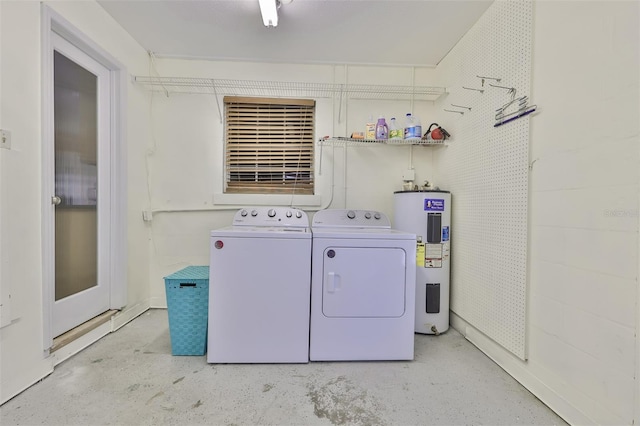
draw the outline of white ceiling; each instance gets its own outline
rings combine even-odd
[[[280,7],[278,27],[264,28],[257,0],[146,0],[99,0],[100,5],[145,48],[158,56],[267,62],[355,64],[434,66],[449,52],[494,0],[295,0]]]

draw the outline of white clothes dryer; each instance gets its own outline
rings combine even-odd
[[[212,231],[211,236],[207,362],[212,363],[307,363],[309,350],[310,288],[311,270],[311,237],[308,215],[302,210],[283,207],[253,207],[239,210],[235,215],[232,226]]]
[[[391,229],[389,218],[380,212],[363,210],[321,210],[314,215],[312,225],[313,242],[312,259],[310,361],[349,360],[412,360],[414,356],[414,335],[416,234]]]

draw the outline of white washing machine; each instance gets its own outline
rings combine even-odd
[[[212,363],[307,363],[309,359],[310,280],[311,274],[311,236],[308,216],[304,211],[285,207],[255,207],[242,209],[235,214],[232,226],[212,231],[211,236],[207,362]]]
[[[416,234],[391,229],[389,218],[380,212],[361,210],[321,210],[314,215],[312,225],[313,236],[310,347],[310,361],[349,360],[412,360],[414,356],[414,335]]]

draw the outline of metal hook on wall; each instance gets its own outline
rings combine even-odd
[[[451,104],[451,106],[459,108],[463,108],[468,110],[471,111],[472,109],[471,107],[463,106],[459,105]]]
[[[500,82],[501,80],[501,78],[497,78],[482,76],[476,75],[476,77],[481,79],[481,84],[483,88],[485,80],[493,80],[497,82]]]
[[[462,88],[467,90],[471,90],[480,92],[481,94],[484,93],[484,89],[481,89],[471,88],[463,86]]]
[[[500,88],[508,90],[508,93],[511,94],[512,101],[515,97],[516,93],[516,89],[513,87],[508,87],[504,86],[496,85],[490,83],[489,85],[492,87]]]

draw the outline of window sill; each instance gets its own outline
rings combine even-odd
[[[267,206],[282,206],[311,207],[316,207],[321,205],[323,198],[319,195],[293,195],[295,196],[280,194],[236,194],[214,193],[213,198],[214,204],[223,205],[244,205]]]

